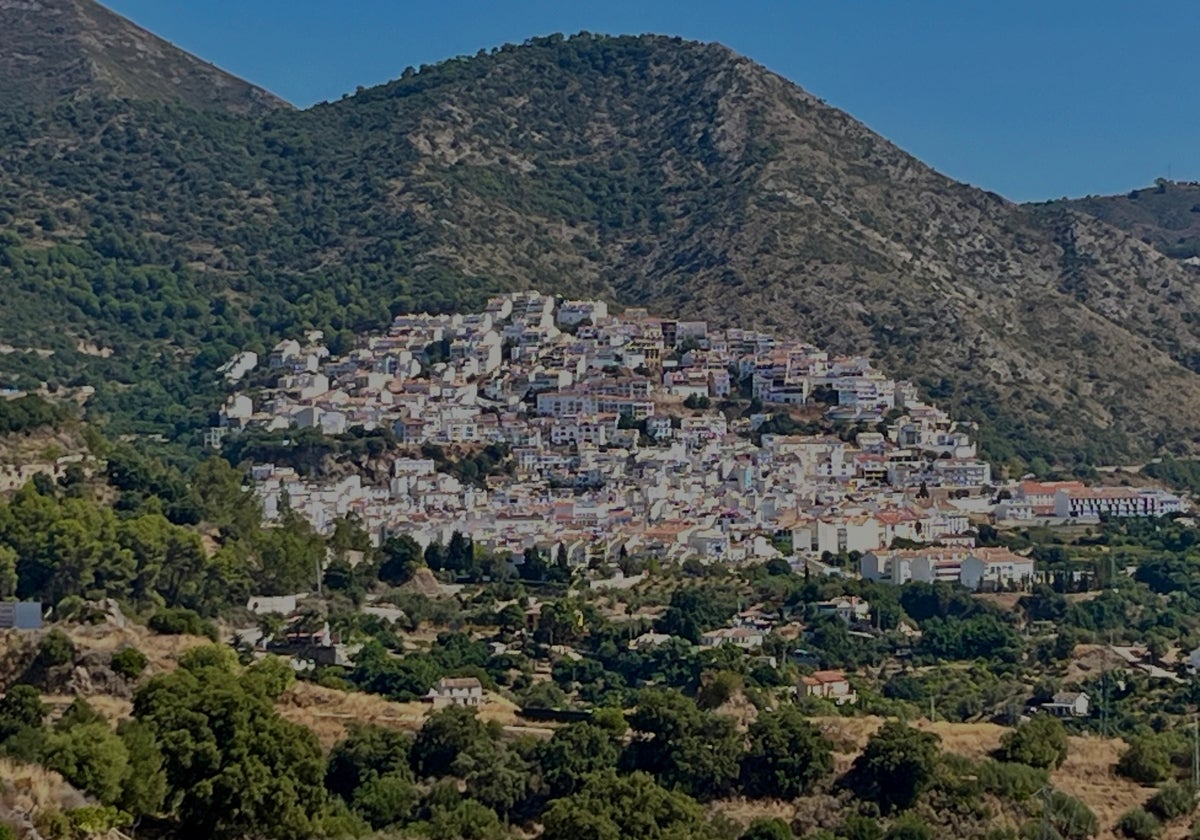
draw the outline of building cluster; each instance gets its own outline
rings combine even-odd
[[[566,553],[572,565],[631,556],[730,562],[772,558],[790,550],[800,558],[875,552],[881,559],[877,576],[892,579],[942,579],[952,573],[933,559],[899,559],[887,551],[898,542],[937,543],[946,556],[962,557],[955,575],[982,585],[1024,578],[1024,565],[975,550],[969,516],[992,514],[997,488],[967,429],[936,407],[920,400],[913,384],[888,379],[864,358],[832,355],[802,341],[741,329],[713,329],[705,322],[654,317],[639,308],[613,315],[603,301],[561,301],[531,291],[495,297],[479,314],[401,315],[384,334],[365,337],[354,351],[333,357],[317,333],[279,343],[264,361],[273,387],[235,393],[224,406],[211,441],[252,428],[271,430],[316,429],[333,436],[355,429],[386,430],[408,450],[391,458],[386,481],[365,482],[357,475],[316,482],[272,463],[254,466],[252,477],[269,519],[286,504],[326,532],[338,517],[356,516],[376,539],[402,532],[427,545],[459,531],[486,549],[519,557],[530,546]],[[1027,482],[1009,492],[997,513],[1010,518],[1081,517],[1119,510],[1164,512],[1180,502],[1140,491],[1105,492],[1071,484],[1040,494]],[[504,470],[469,477],[440,470],[441,459],[468,458],[488,445],[504,454]],[[231,382],[247,379],[259,360],[243,352],[225,368]],[[789,433],[805,426],[843,429],[839,435]]]

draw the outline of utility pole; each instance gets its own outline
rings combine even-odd
[[[1195,795],[1195,791],[1200,790],[1200,722],[1194,714],[1192,724],[1192,773],[1193,795]]]
[[[1107,667],[1108,647],[1107,643],[1102,649],[1102,672],[1101,674],[1102,684],[1100,733],[1102,737],[1107,737],[1108,733],[1107,727],[1108,709],[1108,672]]]
[[[1051,826],[1050,815],[1050,798],[1051,788],[1045,785],[1040,792],[1042,803],[1042,811],[1039,835],[1039,840],[1051,840],[1055,836]]]

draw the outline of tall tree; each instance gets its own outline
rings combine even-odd
[[[815,783],[833,772],[832,745],[794,706],[784,706],[778,710],[763,712],[751,725],[749,731],[749,749],[742,760],[741,771],[742,782],[748,795],[792,799],[806,794]]]

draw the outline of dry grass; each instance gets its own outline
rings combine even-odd
[[[397,703],[374,695],[356,692],[344,692],[309,683],[297,683],[277,702],[277,709],[284,718],[312,729],[326,749],[345,737],[347,725],[352,722],[362,722],[413,732],[419,730],[431,709],[430,705],[420,702]],[[516,704],[495,694],[487,693],[487,702],[478,712],[483,721],[496,721],[512,734],[546,735],[553,731],[544,727],[532,727],[518,721]]]
[[[0,813],[6,812],[15,816],[28,815],[41,810],[67,809],[80,807],[86,804],[85,798],[58,774],[38,766],[27,765],[0,756]]]
[[[1016,610],[1018,603],[1025,593],[1015,592],[998,592],[994,593],[982,593],[975,595],[976,599],[989,603],[997,607],[1006,612],[1012,612]]]
[[[1143,805],[1154,792],[1115,774],[1114,766],[1125,747],[1123,740],[1072,736],[1070,740],[1068,758],[1062,767],[1052,773],[1050,778],[1054,786],[1084,801],[1096,814],[1101,825],[1100,840],[1116,839],[1115,823],[1126,810]],[[931,722],[922,719],[912,722],[916,728],[938,734],[943,750],[975,760],[986,758],[997,747],[1008,728],[990,723],[967,723]],[[846,770],[874,732],[882,725],[884,719],[874,716],[860,717],[819,717],[812,720],[835,744],[835,765],[839,773]],[[1166,840],[1188,837],[1186,827],[1171,826],[1164,834]]]
[[[1114,767],[1125,746],[1120,739],[1104,739],[1096,737],[1071,737],[1067,761],[1050,775],[1054,786],[1084,801],[1098,816],[1101,828],[1100,839],[1118,837],[1113,828],[1118,818],[1128,809],[1143,805],[1154,792],[1115,774]]]
[[[153,674],[172,671],[177,667],[179,657],[188,650],[211,643],[209,639],[197,636],[179,635],[159,635],[142,626],[128,622],[125,627],[119,627],[111,622],[93,625],[76,625],[65,629],[80,651],[114,652],[130,645],[137,648],[148,657],[147,674]]]

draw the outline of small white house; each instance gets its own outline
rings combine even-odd
[[[1051,701],[1041,704],[1042,710],[1059,717],[1087,717],[1090,707],[1090,699],[1085,692],[1059,692],[1054,694]]]
[[[484,701],[483,689],[479,679],[471,677],[464,678],[444,678],[437,681],[424,698],[426,702],[430,702],[436,709],[452,705],[471,707],[480,707]]]
[[[804,696],[816,697],[831,700],[838,705],[853,704],[857,702],[857,694],[850,684],[844,672],[839,670],[819,670],[811,674],[801,677],[801,690]]]

